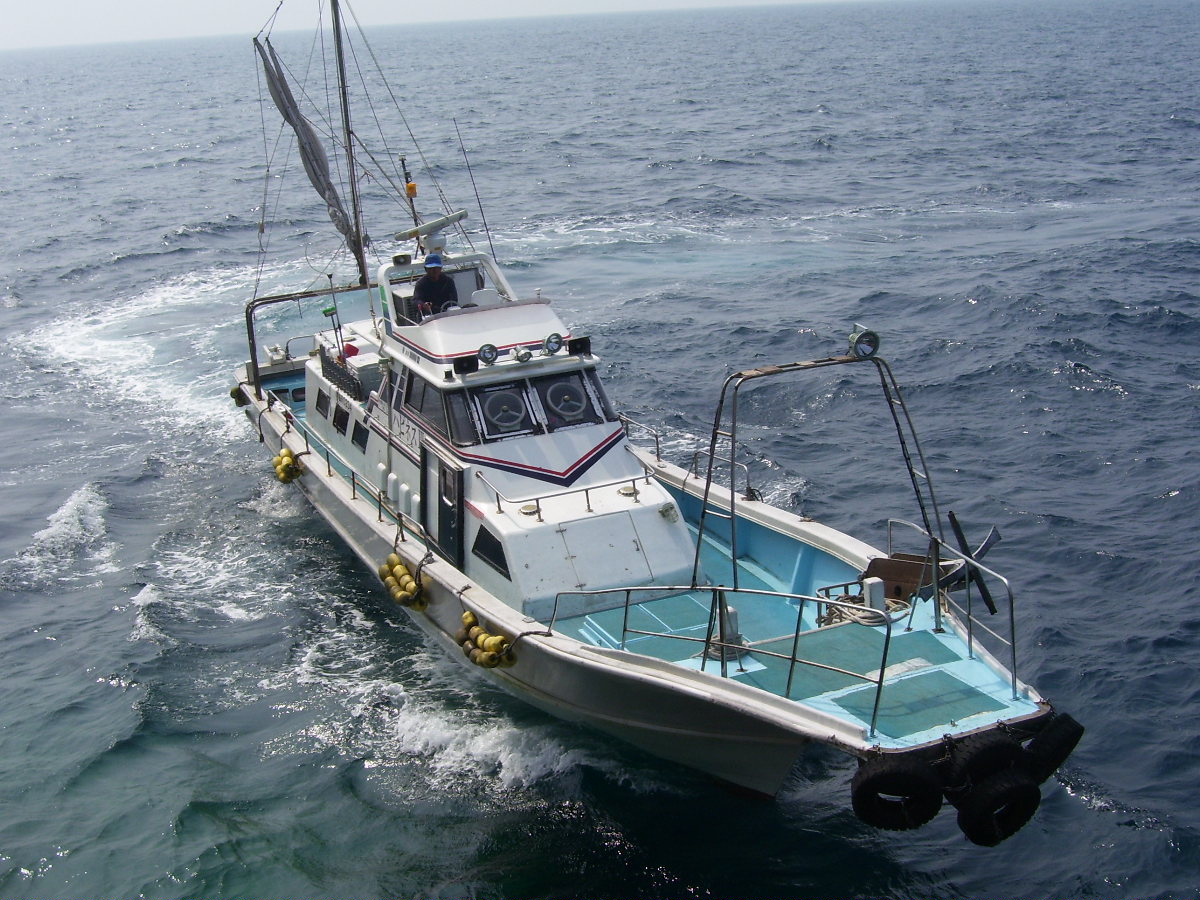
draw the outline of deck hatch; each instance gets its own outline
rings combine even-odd
[[[644,555],[641,551],[632,517],[626,511],[590,519],[579,519],[563,524],[560,530],[567,558],[575,573],[579,587],[602,584],[643,584],[651,582],[652,574]]]

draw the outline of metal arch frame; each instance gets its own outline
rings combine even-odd
[[[700,574],[700,554],[708,518],[712,507],[712,492],[718,460],[718,444],[723,437],[729,441],[730,489],[730,547],[733,591],[739,589],[737,559],[737,511],[738,493],[734,484],[737,441],[738,399],[740,390],[746,383],[763,378],[810,371],[842,365],[870,362],[875,365],[926,531],[943,539],[941,517],[925,457],[899,386],[887,361],[877,356],[863,357],[847,354],[839,356],[760,367],[731,374],[723,384],[716,409],[710,438],[704,490],[702,496],[692,577],[693,586],[698,585]],[[726,405],[730,408],[726,425]]]

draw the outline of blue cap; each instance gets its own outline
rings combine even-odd
[[[424,263],[425,268],[435,268],[433,267],[441,268],[443,265],[440,255],[434,253],[426,256]]]

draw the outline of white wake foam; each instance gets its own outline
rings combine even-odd
[[[95,577],[99,573],[115,571],[114,561],[117,545],[107,539],[106,515],[109,503],[95,484],[88,483],[76,490],[48,519],[48,525],[34,534],[31,543],[15,557],[0,564],[0,582],[13,587],[33,588]]]

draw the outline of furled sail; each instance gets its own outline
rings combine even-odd
[[[304,168],[312,184],[327,205],[329,217],[336,228],[353,245],[355,238],[352,226],[335,186],[331,179],[328,158],[310,122],[302,115],[285,77],[282,66],[269,40],[264,45],[255,37],[254,45],[262,60],[269,91],[284,119],[295,131]]]

